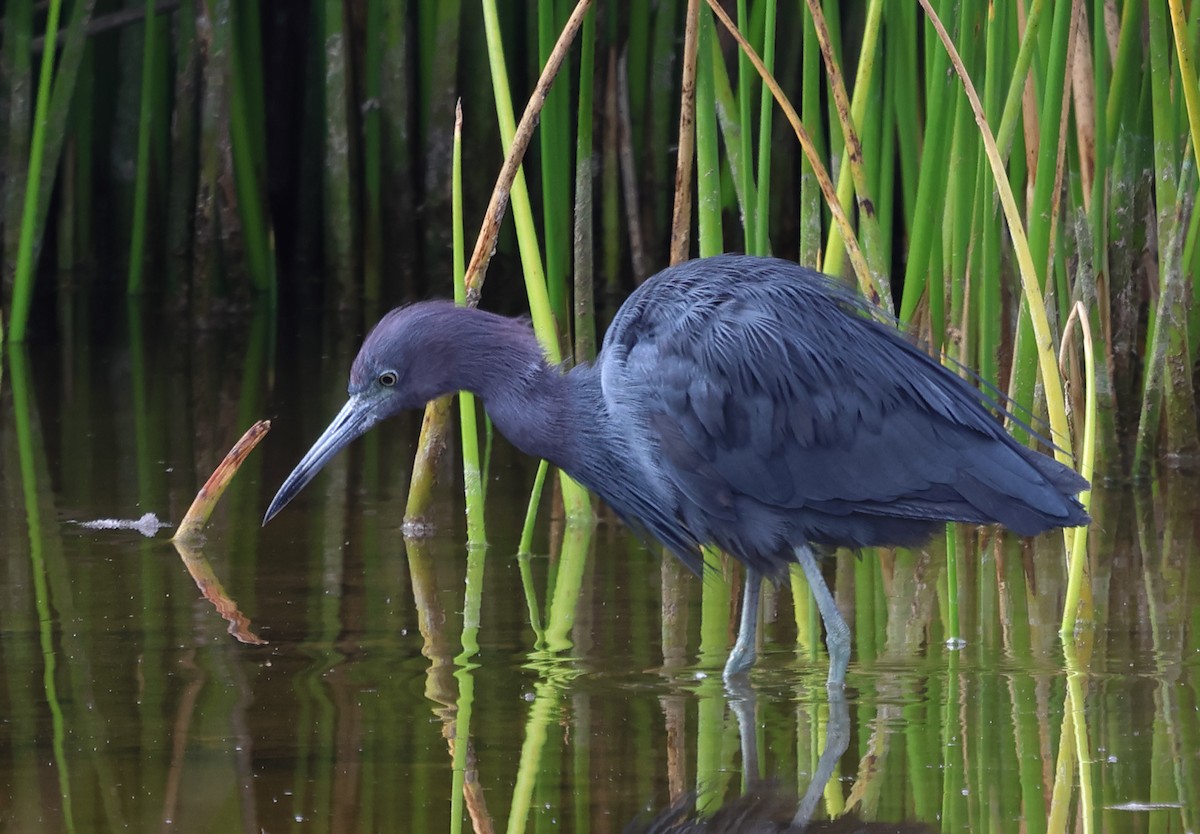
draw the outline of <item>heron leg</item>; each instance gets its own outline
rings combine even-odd
[[[748,679],[744,675],[741,679],[728,682],[727,689],[728,703],[737,720],[739,738],[741,746],[742,765],[746,787],[754,785],[760,781],[758,769],[759,757],[757,743],[757,702],[756,693]]]
[[[830,667],[827,683],[830,688],[844,688],[846,670],[848,665],[851,650],[850,629],[841,615],[834,599],[826,583],[811,549],[807,544],[795,548],[795,556],[805,575],[818,607],[826,630],[826,643],[830,661]]]
[[[745,572],[741,615],[737,640],[727,660],[723,673],[723,679],[728,681],[747,672],[755,663],[757,651],[757,629],[762,576],[758,570],[748,567]]]

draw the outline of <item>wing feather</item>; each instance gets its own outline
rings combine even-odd
[[[664,478],[673,484],[714,539],[741,518],[782,513],[793,532],[814,541],[879,545],[890,534],[886,519],[1001,521],[1019,532],[1036,531],[1070,518],[1078,505],[1062,495],[1062,485],[1075,483],[1064,474],[1053,484],[1060,466],[1020,447],[988,412],[979,393],[906,340],[889,325],[865,317],[863,303],[824,277],[783,261],[734,257],[707,260],[704,274],[679,267],[644,285],[629,301],[604,342],[603,390],[609,406],[645,434]],[[872,533],[871,518],[882,520]]]

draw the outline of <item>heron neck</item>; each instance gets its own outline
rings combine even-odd
[[[458,369],[447,390],[468,390],[479,397],[497,429],[515,446],[528,455],[543,458],[567,470],[577,464],[575,451],[579,433],[595,420],[601,400],[598,376],[590,367],[577,368],[568,373],[546,361],[544,350],[526,323],[480,311],[460,309],[461,317],[448,332],[453,340],[445,367]]]

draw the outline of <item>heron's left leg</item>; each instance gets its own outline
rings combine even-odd
[[[758,570],[747,567],[745,572],[741,615],[737,641],[728,658],[723,673],[723,678],[727,681],[748,671],[755,664],[757,649],[757,630],[762,576]]]
[[[841,615],[817,563],[812,550],[807,544],[795,548],[795,556],[803,571],[813,594],[826,629],[826,643],[830,660],[830,667],[827,683],[830,688],[843,687],[851,649],[850,629]]]

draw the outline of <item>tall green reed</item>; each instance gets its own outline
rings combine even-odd
[[[35,241],[40,192],[40,179],[44,163],[47,140],[47,128],[54,58],[53,43],[57,37],[61,0],[51,0],[45,30],[46,45],[43,50],[33,117],[32,136],[29,143],[29,163],[23,180],[24,196],[20,220],[13,288],[10,340],[18,344],[25,341],[31,305],[35,265],[34,260]],[[10,124],[10,133],[25,129],[22,124]]]
[[[157,39],[156,33],[154,0],[147,0],[145,10],[145,33],[143,39],[142,73],[136,163],[136,178],[127,288],[128,294],[137,294],[143,290],[144,253],[147,233],[150,167],[150,149],[152,121],[155,115],[153,106],[154,86],[153,68],[155,64]]]

